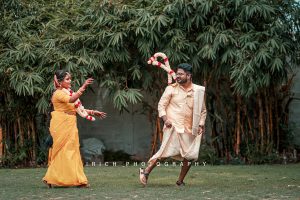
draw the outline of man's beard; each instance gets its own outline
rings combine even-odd
[[[187,77],[186,79],[181,79],[176,81],[180,84],[184,84],[187,83]]]

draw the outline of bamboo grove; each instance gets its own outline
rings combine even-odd
[[[290,91],[295,69],[299,64],[299,3],[293,0],[164,0],[109,1],[79,0],[50,1],[36,0],[31,1],[9,0],[0,0],[0,140],[2,139],[0,154],[3,164],[15,165],[20,164],[34,165],[43,161],[45,150],[42,146],[42,142],[47,132],[47,114],[49,110],[49,101],[53,88],[52,80],[55,69],[66,68],[73,74],[76,86],[84,81],[84,77],[92,75],[97,79],[99,86],[107,89],[107,94],[118,111],[126,110],[129,104],[142,103],[144,110],[153,126],[152,154],[155,150],[162,136],[160,129],[161,123],[157,116],[156,106],[166,84],[165,73],[147,65],[146,60],[157,51],[163,52],[168,56],[172,67],[181,62],[190,62],[194,67],[193,81],[207,87],[206,100],[209,113],[206,128],[207,142],[217,157],[224,158],[228,161],[234,157],[242,158],[248,163],[259,163],[257,157],[269,156],[291,148],[288,109],[291,95]]]

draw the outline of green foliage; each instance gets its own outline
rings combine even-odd
[[[0,166],[14,167],[15,166],[24,166],[27,164],[26,161],[27,159],[28,161],[28,153],[27,155],[28,149],[28,142],[27,145],[21,148],[16,149],[14,148],[9,150],[0,160],[1,160],[1,164]],[[6,141],[4,144],[5,145],[7,145]]]
[[[217,154],[215,149],[212,147],[206,144],[202,144],[200,150],[200,152],[198,160],[202,163],[213,165],[220,164],[220,162]]]
[[[59,68],[67,68],[73,74],[76,86],[80,85],[88,74],[93,74],[97,77],[101,77],[111,72],[116,72],[115,76],[108,76],[105,81],[117,81],[117,86],[112,90],[115,107],[121,109],[127,106],[129,102],[139,102],[141,95],[132,95],[128,87],[143,88],[142,79],[146,71],[155,71],[149,67],[145,68],[145,61],[157,50],[168,54],[173,65],[179,62],[191,61],[196,70],[203,74],[210,74],[219,71],[214,78],[225,75],[230,77],[234,90],[243,95],[249,96],[257,92],[261,88],[268,87],[272,81],[285,82],[287,75],[287,69],[300,61],[297,55],[299,51],[298,39],[298,22],[293,20],[296,14],[299,14],[298,6],[294,1],[277,2],[258,0],[249,2],[240,0],[222,1],[159,1],[129,1],[128,4],[92,1],[87,1],[67,1],[59,2],[33,1],[29,4],[16,1],[6,1],[2,7],[3,12],[1,23],[1,46],[0,63],[2,71],[9,82],[9,87],[19,95],[25,96],[29,95],[38,97],[39,101],[36,105],[40,112],[45,112],[47,106],[42,98],[49,98],[52,88],[52,76],[54,71]],[[209,63],[216,68],[206,68],[204,63]],[[133,81],[128,86],[123,80]],[[129,95],[135,99],[125,98]]]
[[[281,164],[280,159],[281,161],[281,158],[279,154],[274,150],[271,152],[267,154],[263,153],[260,150],[259,152],[255,146],[256,145],[249,145],[245,152],[241,153],[247,158],[247,164]]]
[[[166,78],[166,73],[146,64],[149,57],[159,51],[168,54],[172,69],[180,62],[190,62],[194,67],[193,82],[202,84],[206,82],[208,100],[213,102],[208,108],[216,122],[228,121],[228,128],[222,128],[224,133],[229,135],[225,145],[233,145],[232,141],[235,124],[235,102],[224,106],[217,105],[220,88],[226,91],[225,99],[231,99],[238,95],[245,99],[243,105],[249,109],[249,115],[254,116],[256,112],[253,96],[264,94],[272,89],[275,99],[281,98],[280,87],[288,82],[290,72],[299,62],[299,36],[300,31],[299,16],[299,3],[293,0],[278,1],[258,0],[251,1],[241,0],[193,0],[189,1],[173,0],[96,1],[92,0],[79,1],[75,0],[53,1],[35,0],[31,1],[9,0],[0,0],[0,109],[1,125],[8,120],[14,121],[17,117],[6,112],[18,113],[22,116],[30,116],[34,119],[37,113],[46,113],[53,88],[53,75],[55,70],[65,68],[72,73],[75,89],[81,85],[87,77],[92,76],[107,90],[106,94],[112,101],[116,109],[121,111],[126,110],[129,104],[135,104],[142,101],[147,108],[153,109],[166,84],[162,84]],[[148,93],[151,99],[145,99],[142,94]]]

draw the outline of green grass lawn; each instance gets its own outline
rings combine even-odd
[[[166,200],[173,199],[296,199],[300,200],[300,164],[292,164],[290,165],[269,165],[247,166],[228,165],[216,166],[193,166],[185,181],[187,186],[178,188],[175,184],[180,168],[171,166],[167,167],[157,167],[150,176],[147,187],[143,188],[138,181],[138,166],[121,167],[123,166],[109,167],[100,166],[92,167],[85,167],[85,171],[91,185],[89,189],[75,188],[55,188],[49,189],[43,184],[41,180],[47,170],[45,168],[25,169],[0,169],[0,199],[104,199],[149,199],[147,200],[160,199]]]

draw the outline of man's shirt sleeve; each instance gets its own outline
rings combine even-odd
[[[166,115],[166,109],[168,105],[170,102],[170,100],[172,96],[172,92],[173,88],[172,86],[168,86],[165,90],[158,104],[158,107],[159,117],[161,117],[165,115]]]
[[[199,124],[200,126],[204,126],[205,124],[206,117],[207,113],[205,101],[205,98],[204,98],[202,107],[200,117],[200,123]]]

